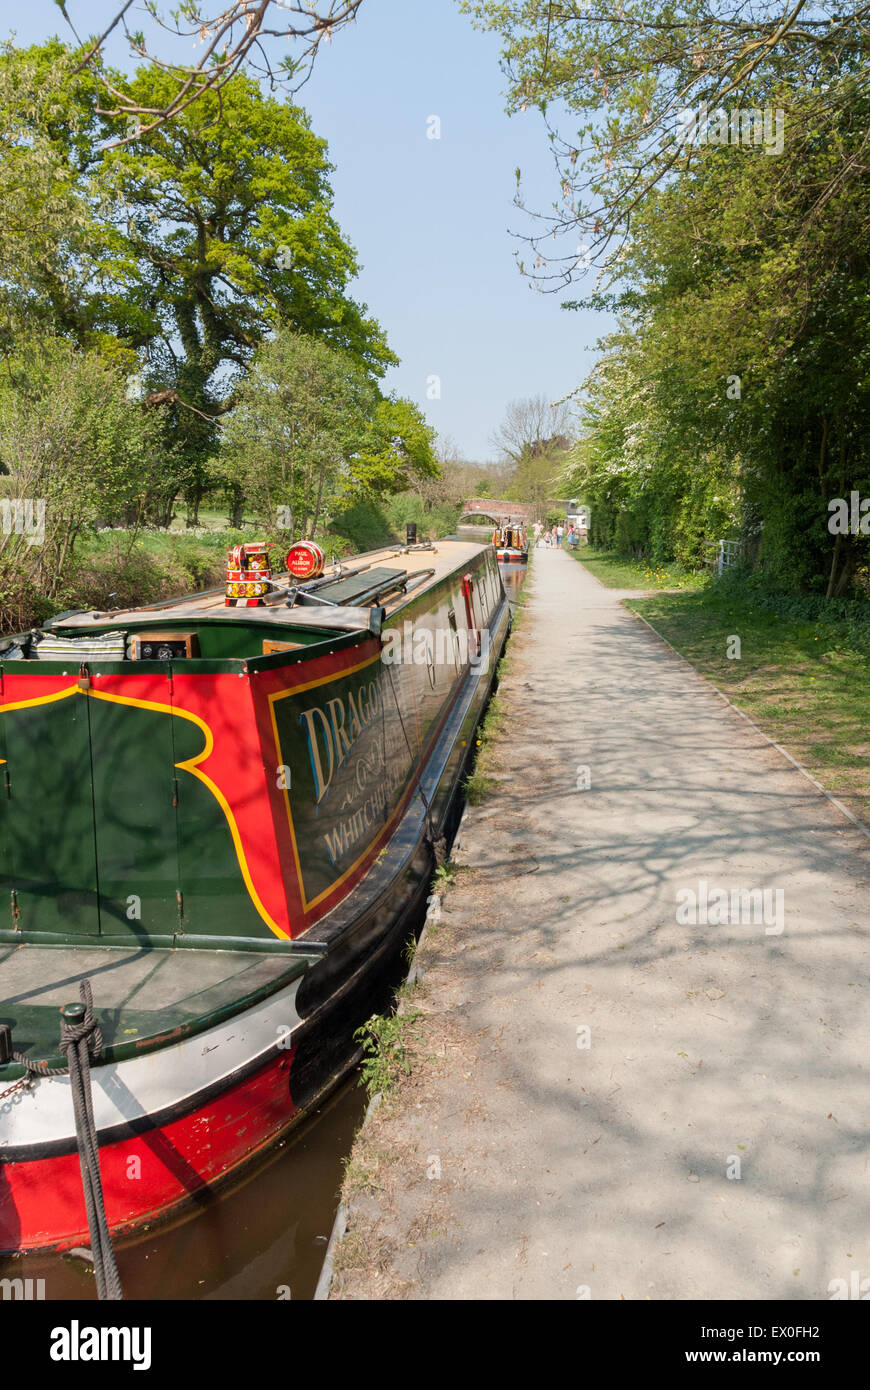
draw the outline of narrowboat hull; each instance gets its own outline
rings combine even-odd
[[[439,545],[439,568],[415,590],[414,576],[390,604],[335,612],[315,602],[288,615],[275,609],[214,617],[207,602],[184,601],[170,614],[177,653],[165,661],[71,661],[65,643],[108,625],[149,632],[153,614],[74,615],[53,624],[46,662],[0,653],[0,769],[10,793],[0,816],[0,888],[11,907],[0,937],[0,1021],[11,1027],[15,1049],[55,1066],[62,1062],[51,1036],[59,1006],[77,994],[72,982],[88,977],[106,1047],[90,1071],[106,1214],[113,1234],[131,1234],[199,1201],[297,1123],[358,1060],[354,1030],[385,1004],[401,948],[421,918],[436,854],[456,828],[463,778],[509,625],[509,611],[491,546]],[[0,1063],[0,1251],[66,1249],[89,1242],[68,1075],[28,1079],[16,1062]],[[211,655],[260,619],[280,646],[244,659]],[[36,776],[37,793],[58,782],[65,788],[62,817],[49,792],[28,829],[15,820],[16,794]],[[203,658],[178,657],[179,628],[187,626],[188,652],[201,645]],[[39,772],[33,743],[53,765]]]

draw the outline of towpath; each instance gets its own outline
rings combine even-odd
[[[867,840],[716,694],[568,555],[538,550],[530,583],[531,610],[516,637],[512,669],[504,684],[503,775],[493,796],[467,813],[456,858],[465,866],[444,900],[441,924],[419,955],[426,974],[413,996],[423,1058],[358,1138],[348,1181],[349,1232],[339,1249],[332,1297],[617,1299],[830,1298],[833,1279],[870,1278],[870,940],[867,912]],[[769,923],[677,921],[677,905],[712,889],[768,889]],[[782,891],[782,931],[777,931],[775,891]]]

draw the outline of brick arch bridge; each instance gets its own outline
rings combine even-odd
[[[509,520],[530,526],[534,519],[534,509],[531,505],[499,499],[481,498],[472,498],[465,501],[458,525],[505,525]]]
[[[501,499],[479,498],[469,498],[464,504],[458,525],[463,526],[479,525],[484,526],[504,525],[511,521],[530,527],[535,520],[539,519],[534,505]],[[557,500],[547,503],[547,511],[562,510],[563,514],[568,515],[572,506],[568,501]]]

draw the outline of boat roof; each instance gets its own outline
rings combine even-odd
[[[370,626],[372,606],[382,606],[388,616],[403,607],[413,595],[414,600],[472,561],[488,546],[475,541],[450,538],[436,541],[430,546],[406,547],[396,545],[342,559],[337,566],[327,565],[315,588],[293,579],[286,571],[272,575],[274,582],[285,586],[258,607],[226,606],[224,586],[152,605],[103,611],[91,610],[62,615],[46,626],[58,633],[105,627],[108,623],[120,627],[165,624],[168,620],[245,622],[341,629],[364,629]],[[301,599],[291,608],[285,601],[294,587]]]

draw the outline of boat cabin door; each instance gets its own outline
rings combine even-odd
[[[174,806],[176,775],[169,702],[164,713],[149,709],[146,703],[100,695],[85,673],[75,685],[33,700],[0,704],[0,925],[3,929],[65,937],[142,936],[150,926],[170,936],[178,924],[178,836]]]
[[[70,934],[99,935],[98,889],[92,799],[81,794],[91,783],[91,755],[87,701],[76,694],[72,692],[6,708],[0,720],[0,799],[0,885],[3,891],[0,926],[14,930],[32,930],[64,936]]]

